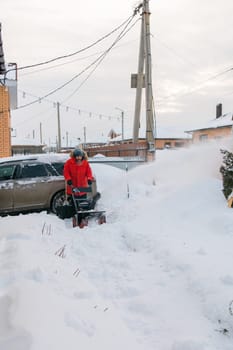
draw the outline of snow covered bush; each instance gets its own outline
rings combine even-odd
[[[221,152],[223,155],[223,164],[220,168],[220,173],[222,174],[223,184],[223,192],[226,199],[229,197],[232,192],[233,188],[233,153],[226,150],[221,150]]]

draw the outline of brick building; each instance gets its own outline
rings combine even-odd
[[[5,84],[5,78],[6,68],[3,51],[3,47],[1,35],[1,22],[0,24],[0,84],[0,139],[0,157],[4,157],[11,156],[11,145],[10,112],[10,103],[9,90],[7,86]]]
[[[0,113],[1,111],[0,118],[0,157],[6,157],[11,156],[11,143],[10,122],[9,101],[9,95],[8,88],[4,86],[0,86]]]
[[[210,140],[218,139],[232,136],[233,117],[233,113],[228,113],[219,116],[217,113],[216,118],[194,129],[187,131],[192,135],[192,139],[193,143],[204,142]]]
[[[133,139],[129,137],[122,140],[122,135],[115,137],[110,137],[108,141],[104,144],[92,143],[86,143],[84,148],[90,158],[100,153],[108,157],[135,157],[146,158],[148,149],[148,145],[146,139],[142,137],[139,138],[137,143],[133,143]],[[161,127],[157,129],[156,137],[154,141],[155,149],[157,150],[178,148],[188,146],[192,141],[192,137],[188,134],[178,129],[178,130],[173,127],[167,127],[165,128]],[[130,132],[127,130],[126,134]]]

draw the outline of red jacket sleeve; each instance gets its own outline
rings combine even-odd
[[[63,174],[66,181],[71,179],[70,166],[70,160],[67,160],[65,164],[64,163],[64,167]]]
[[[87,163],[87,180],[94,180],[91,168],[88,162]]]

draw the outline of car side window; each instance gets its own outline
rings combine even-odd
[[[53,165],[54,169],[55,168],[59,175],[63,175],[64,163],[55,162],[51,164]]]
[[[57,172],[55,167],[49,164],[46,164],[46,167],[50,176],[58,176],[59,175],[58,172]]]
[[[13,178],[14,173],[16,166],[14,165],[5,165],[0,167],[0,180],[8,180]]]
[[[27,165],[23,165],[21,174],[21,178],[30,178],[41,177],[48,176],[48,173],[44,165],[42,164],[25,164]]]

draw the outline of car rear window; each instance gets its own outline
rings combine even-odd
[[[59,173],[53,165],[49,164],[46,163],[46,167],[49,173],[49,175],[56,176],[60,175],[59,174]]]
[[[52,165],[56,170],[57,171],[59,175],[63,175],[64,163],[62,162],[53,162]]]
[[[21,178],[30,178],[41,177],[48,176],[49,175],[46,169],[44,164],[25,164],[27,165],[23,165],[21,174]]]

